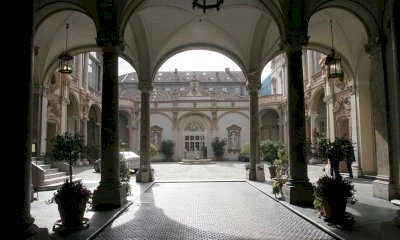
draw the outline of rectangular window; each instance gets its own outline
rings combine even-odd
[[[319,132],[321,136],[321,137],[325,137],[325,121],[320,121],[319,124]]]
[[[321,59],[321,53],[314,51],[314,57],[313,70],[314,72],[312,73],[316,73],[320,71],[321,71],[321,67],[319,63]]]
[[[100,74],[100,65],[99,61],[93,56],[97,56],[95,54],[91,52],[89,56],[88,69],[88,86],[96,90],[100,90],[99,82],[100,82],[99,78]]]
[[[239,97],[240,93],[240,88],[236,87],[235,90],[235,95],[238,95]]]

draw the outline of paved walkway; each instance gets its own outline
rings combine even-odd
[[[266,182],[252,182],[245,179],[245,163],[234,161],[205,165],[181,165],[177,163],[153,163],[156,181],[152,183],[136,183],[134,174],[131,181],[133,193],[128,199],[128,203],[119,209],[98,212],[88,211],[85,215],[89,220],[89,227],[73,233],[64,233],[60,227],[52,228],[59,215],[56,204],[47,205],[44,201],[51,197],[54,191],[40,192],[34,197],[39,198],[31,203],[31,212],[37,226],[41,229],[41,233],[31,238],[44,240],[49,239],[353,239],[357,240],[380,239],[395,239],[397,238],[382,238],[381,226],[382,222],[390,222],[396,215],[398,207],[386,201],[372,197],[372,181],[367,179],[353,179],[355,186],[358,202],[354,205],[348,205],[346,211],[352,214],[355,219],[354,228],[350,230],[345,230],[329,225],[320,219],[313,208],[300,207],[288,204],[274,197],[271,193],[271,181],[266,170]],[[76,176],[83,178],[86,186],[93,189],[97,186],[100,179],[100,173],[95,173],[92,166],[75,167]],[[323,174],[322,165],[309,165],[308,174],[312,184]]]

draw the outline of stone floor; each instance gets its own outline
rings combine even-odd
[[[354,205],[348,205],[346,211],[353,215],[355,219],[354,227],[350,230],[344,230],[328,224],[318,217],[314,209],[287,204],[271,194],[272,181],[265,170],[266,182],[246,181],[245,163],[236,161],[230,162],[218,162],[208,165],[183,165],[176,163],[152,163],[155,173],[155,183],[136,183],[134,173],[131,180],[133,192],[127,204],[120,208],[108,211],[88,211],[85,215],[89,220],[89,227],[73,233],[65,233],[60,227],[52,228],[55,222],[60,218],[55,204],[48,205],[44,202],[51,197],[54,191],[35,193],[36,200],[31,203],[31,213],[41,231],[30,239],[194,239],[353,239],[357,240],[380,239],[396,239],[397,235],[390,235],[390,223],[394,218],[399,207],[385,200],[377,199],[372,196],[372,180],[362,178],[352,179],[355,186],[358,202]],[[93,189],[98,185],[100,174],[95,172],[93,166],[75,167],[76,175],[83,178],[86,186]],[[322,164],[308,165],[308,175],[312,184],[324,173]],[[383,225],[386,231],[380,231]]]

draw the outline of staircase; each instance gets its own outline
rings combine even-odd
[[[42,191],[55,190],[59,188],[69,177],[69,164],[59,162],[51,164],[47,163],[39,157],[32,157],[32,164],[31,162],[32,170],[32,183],[35,191]],[[73,182],[81,181],[83,178],[78,178],[73,175]]]

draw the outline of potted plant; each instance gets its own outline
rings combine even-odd
[[[174,153],[174,147],[175,145],[172,140],[163,140],[161,144],[161,148],[160,152],[165,155],[166,159],[164,160],[168,161],[172,161],[172,157]]]
[[[227,140],[225,139],[220,139],[219,137],[215,137],[211,144],[213,149],[214,155],[215,156],[217,160],[222,160],[222,157],[224,153],[225,149],[225,145],[227,144]]]
[[[245,162],[249,162],[250,158],[249,160],[250,150],[250,144],[248,143],[244,144],[243,144],[240,151],[238,158],[239,161]]]
[[[201,148],[201,150],[203,154],[203,159],[207,159],[207,148],[204,144]]]
[[[273,163],[273,165],[276,169],[276,176],[272,186],[272,192],[277,198],[277,194],[282,194],[283,196],[282,191],[283,184],[285,184],[288,178],[289,172],[289,162],[286,150],[283,148],[278,150],[278,157]]]
[[[340,174],[339,169],[339,165],[340,161],[347,160],[354,154],[354,151],[352,142],[348,139],[344,137],[337,137],[330,145],[329,154],[328,152],[330,162],[331,164],[331,175],[339,176]]]
[[[347,203],[351,204],[355,204],[357,200],[354,195],[355,192],[354,185],[351,181],[345,179],[339,176],[334,176],[322,175],[313,186],[314,203],[314,207],[325,221],[329,222],[343,225],[345,227],[349,227],[354,221],[353,217],[348,217],[345,210]]]
[[[277,160],[278,156],[278,152],[283,149],[284,149],[284,145],[281,141],[265,140],[260,142],[260,149],[263,162],[264,161],[267,163],[270,174],[270,178],[275,178],[276,176],[276,168],[273,164],[276,158]]]
[[[46,154],[46,158],[57,161],[64,161],[69,163],[69,179],[67,178],[63,185],[56,191],[51,199],[46,203],[51,203],[55,202],[58,204],[58,208],[61,218],[60,225],[70,229],[76,229],[82,226],[84,218],[83,217],[87,204],[92,196],[91,191],[86,188],[81,182],[74,182],[72,168],[73,163],[79,159],[87,156],[87,149],[82,140],[81,136],[77,134],[71,134],[67,132],[64,134],[57,134],[50,142],[51,149]]]

